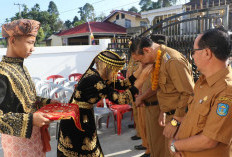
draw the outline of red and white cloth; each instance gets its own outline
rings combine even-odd
[[[46,157],[46,153],[43,150],[43,146],[41,136],[41,132],[39,127],[34,126],[33,129],[32,134],[30,139],[24,138],[3,134],[1,136],[2,139],[1,139],[4,155],[4,157]]]

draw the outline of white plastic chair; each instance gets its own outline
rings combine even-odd
[[[58,86],[52,83],[48,83],[50,84],[44,84],[40,89],[38,95],[45,98],[50,98],[50,93],[53,89],[57,87]]]
[[[57,78],[54,82],[54,84],[63,85],[67,82],[70,81],[66,78]]]
[[[35,84],[36,91],[37,95],[41,96],[40,95],[40,91],[41,87],[45,85],[45,84],[49,84],[49,81],[45,80],[39,80],[41,81],[37,81]]]
[[[75,85],[79,82],[73,81],[68,81],[70,82],[66,82],[64,85],[64,87],[70,89],[74,91]]]
[[[63,103],[68,103],[68,102],[72,95],[73,91],[73,90],[60,86],[55,88],[50,92],[50,98],[53,99],[57,100]]]
[[[34,83],[35,84],[42,79],[38,78],[40,77],[31,77],[31,78]]]
[[[106,103],[105,98],[103,99],[104,107],[94,107],[94,109],[95,123],[97,128],[101,128],[101,120],[103,117],[107,117],[111,115],[114,122],[114,126],[115,132],[116,134],[116,127],[114,119],[114,115],[112,111],[108,108],[107,107]]]

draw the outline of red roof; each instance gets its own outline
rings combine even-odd
[[[57,35],[61,36],[68,35],[77,34],[90,33],[89,26],[90,24],[90,26],[92,33],[113,33],[122,34],[126,34],[126,28],[123,27],[113,23],[109,22],[89,22],[89,24],[87,23],[82,24],[73,28],[63,31]]]

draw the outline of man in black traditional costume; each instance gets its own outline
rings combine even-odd
[[[138,95],[138,89],[142,86],[143,82],[148,76],[152,69],[152,65],[149,65],[142,70],[142,66],[140,66],[136,72],[127,79],[123,80],[116,80],[117,72],[125,65],[125,60],[120,57],[117,53],[110,51],[106,50],[99,53],[95,58],[88,69],[83,75],[81,79],[78,83],[72,96],[70,102],[78,105],[80,110],[80,122],[84,131],[78,130],[75,125],[73,119],[67,120],[61,120],[60,124],[60,128],[58,140],[58,144],[57,157],[104,157],[98,138],[95,124],[93,107],[100,99],[107,98],[111,101],[117,104],[128,104],[134,100],[137,93]],[[124,92],[120,93],[116,90],[125,90]],[[96,62],[96,69],[92,68]]]
[[[37,97],[35,88],[27,69],[24,65],[24,59],[31,55],[34,50],[34,45],[36,40],[36,36],[40,27],[40,23],[38,21],[25,19],[20,19],[4,25],[2,27],[2,36],[6,38],[7,44],[7,50],[6,55],[2,57],[2,61],[0,63],[0,131],[2,134],[2,144],[4,155],[4,157],[41,157],[45,157],[46,150],[43,147],[43,143],[41,137],[40,126],[48,125],[51,121],[45,117],[49,116],[42,113],[33,113],[39,108],[49,103],[56,103],[56,101],[39,97]]]

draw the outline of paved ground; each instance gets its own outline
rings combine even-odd
[[[131,118],[130,120],[131,115],[130,113],[126,113],[123,120],[122,121],[122,133],[119,137],[118,135],[114,133],[114,129],[112,119],[110,120],[110,124],[109,128],[106,128],[106,126],[104,122],[106,122],[106,118],[102,120],[103,124],[102,123],[102,128],[98,130],[98,134],[99,138],[105,157],[137,157],[141,156],[144,152],[145,151],[140,151],[134,150],[134,145],[138,145],[141,144],[141,140],[133,141],[129,138],[135,134],[135,130],[133,129],[128,129],[127,125],[132,123]],[[55,137],[55,123],[50,126],[51,128],[50,132],[51,136],[51,141],[52,151],[48,153],[47,153],[46,157],[56,157],[56,151],[57,141]],[[0,145],[0,157],[3,157],[3,154],[1,144]],[[231,157],[232,157],[232,150],[231,152]]]
[[[106,157],[137,157],[141,156],[144,152],[145,151],[140,151],[134,150],[134,145],[138,145],[141,144],[141,140],[134,141],[130,140],[130,137],[134,135],[135,133],[134,129],[128,129],[127,125],[132,123],[131,118],[130,120],[131,115],[130,113],[126,113],[123,120],[122,121],[122,133],[119,137],[114,131],[113,122],[111,118],[109,128],[106,128],[106,124],[103,122],[106,122],[106,119],[102,119],[103,124],[101,129],[98,129],[98,134],[101,145],[104,153]],[[57,141],[55,137],[55,123],[50,126],[51,141],[52,151],[48,153],[47,153],[46,157],[56,157],[56,151]],[[0,147],[0,157],[3,157],[3,154],[1,144]]]

